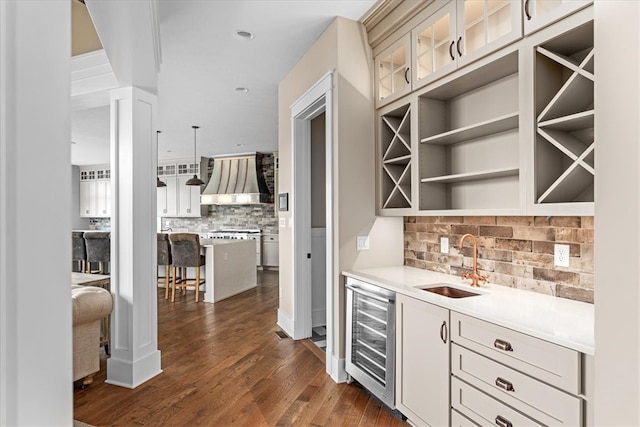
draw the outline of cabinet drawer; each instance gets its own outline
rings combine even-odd
[[[452,311],[451,316],[452,341],[500,362],[531,376],[576,395],[581,393],[580,374],[580,354],[573,350],[487,322],[458,313]]]
[[[473,387],[452,376],[451,401],[453,409],[452,413],[458,411],[473,421],[474,423],[467,421],[467,424],[461,422],[460,425],[472,425],[491,426],[499,425],[504,426],[538,426],[543,425],[525,416],[499,401]]]
[[[454,344],[452,344],[452,374],[545,425],[563,425],[576,426],[581,425],[582,413],[582,402],[580,398],[568,394],[474,352]]]
[[[470,420],[455,409],[451,409],[451,427],[478,427],[478,424]]]

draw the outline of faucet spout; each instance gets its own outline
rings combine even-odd
[[[462,249],[464,241],[468,238],[472,240],[473,246],[473,268],[472,272],[466,272],[462,274],[462,278],[471,279],[471,287],[479,287],[479,281],[487,282],[488,278],[479,274],[477,268],[477,257],[478,253],[477,244],[477,238],[473,234],[467,233],[461,237],[459,244],[459,248]]]

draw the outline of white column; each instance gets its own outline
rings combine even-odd
[[[111,165],[112,205],[111,228],[111,287],[114,298],[114,308],[111,319],[111,355],[107,363],[107,383],[133,388],[162,372],[160,364],[160,352],[157,347],[156,220],[156,145],[155,134],[156,96],[135,87],[125,87],[111,91]]]
[[[68,2],[48,1],[4,1],[0,2],[0,426],[71,425],[73,412],[72,367],[72,320],[70,286],[71,249],[71,219],[70,112],[70,6]]]
[[[640,426],[640,287],[640,172],[638,166],[640,162],[640,27],[640,1],[595,1],[595,124],[596,162],[597,174],[595,182],[595,370],[594,426]]]

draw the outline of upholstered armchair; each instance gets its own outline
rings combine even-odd
[[[113,306],[113,301],[111,293],[103,288],[88,286],[72,285],[71,291],[73,318],[73,382],[82,379],[85,385],[92,383],[94,374],[100,369],[99,360],[101,329],[101,320],[111,313]]]

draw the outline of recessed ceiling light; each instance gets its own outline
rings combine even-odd
[[[233,90],[237,93],[248,93],[249,91],[249,89],[245,87],[237,87]]]
[[[240,40],[243,40],[248,41],[253,39],[254,37],[253,33],[243,30],[238,30],[234,33],[234,37]]]

